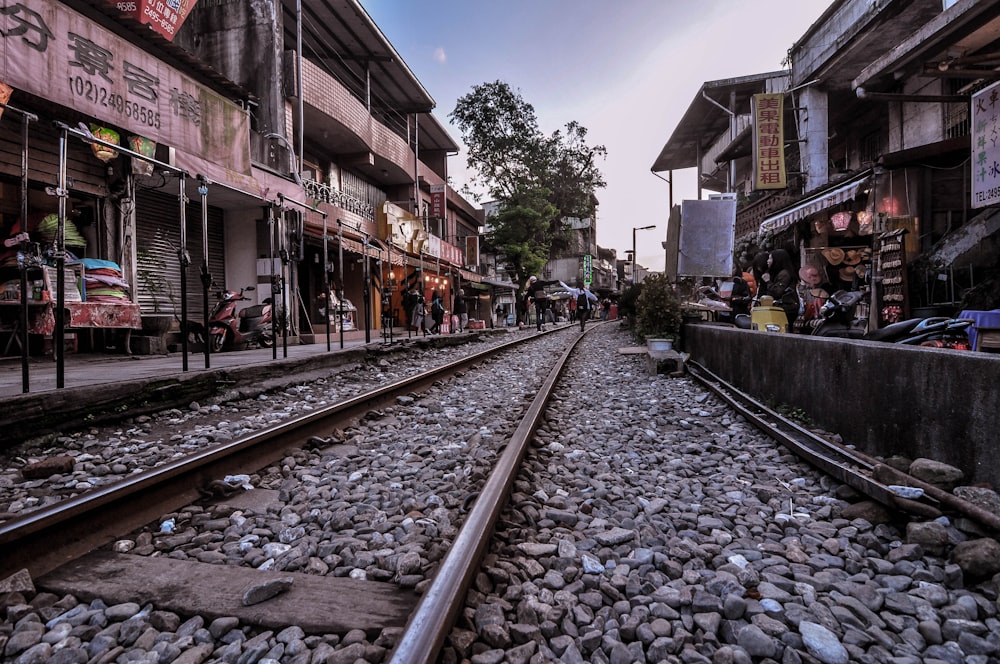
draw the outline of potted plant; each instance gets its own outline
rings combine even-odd
[[[682,321],[680,302],[666,276],[659,274],[651,274],[643,281],[641,290],[636,300],[636,316],[635,333],[640,341],[645,341],[651,350],[669,350],[678,339]]]
[[[162,262],[146,250],[138,250],[137,255],[137,266],[136,275],[141,291],[151,299],[153,304],[153,313],[143,313],[141,317],[143,334],[162,337],[170,328],[173,321],[173,313],[161,312],[161,297],[168,294],[169,284],[162,274]]]

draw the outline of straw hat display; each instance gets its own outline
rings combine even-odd
[[[839,278],[843,281],[848,282],[853,281],[856,272],[854,266],[844,266],[839,271]]]
[[[845,253],[842,249],[834,247],[823,249],[821,253],[830,265],[838,265],[842,263],[845,257]]]
[[[803,282],[810,286],[816,286],[822,282],[822,278],[819,269],[814,265],[806,265],[799,269],[798,276]]]
[[[843,261],[845,265],[853,266],[859,264],[862,260],[862,256],[861,251],[852,249],[847,251]]]

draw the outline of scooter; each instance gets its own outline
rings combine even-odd
[[[232,290],[220,291],[215,294],[218,300],[209,317],[208,341],[211,352],[230,350],[242,343],[246,349],[255,345],[268,348],[273,344],[272,315],[273,304],[271,298],[265,299],[262,304],[249,306],[237,312],[236,307],[238,301],[249,301],[250,298],[244,296],[244,292],[254,290],[253,286],[241,288],[238,293]]]
[[[781,307],[775,306],[773,297],[769,295],[764,295],[752,301],[751,314],[737,314],[733,321],[737,328],[758,331],[788,333],[788,321],[786,313]]]
[[[967,350],[971,349],[966,331],[975,321],[967,319],[956,319],[944,317],[916,318],[896,322],[876,330],[867,331],[867,320],[854,317],[853,312],[863,295],[859,292],[837,291],[829,297],[828,301],[820,309],[820,317],[811,335],[859,339],[892,343]]]

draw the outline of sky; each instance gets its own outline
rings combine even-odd
[[[541,131],[548,134],[575,120],[588,130],[588,145],[605,145],[609,156],[599,164],[608,186],[598,191],[597,240],[600,247],[616,249],[621,261],[632,248],[633,228],[655,224],[655,229],[635,232],[638,264],[658,272],[664,268],[663,248],[670,201],[667,174],[653,175],[650,168],[704,82],[781,70],[788,51],[831,4],[829,0],[495,0],[360,0],[361,4],[436,103],[434,115],[460,145],[461,131],[447,119],[459,99],[479,84],[502,80],[534,107]],[[674,203],[698,198],[694,168],[673,173]],[[448,167],[453,186],[460,190],[468,178],[464,152],[449,159]]]

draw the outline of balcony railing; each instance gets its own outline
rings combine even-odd
[[[303,185],[308,197],[312,200],[330,204],[359,215],[369,221],[375,221],[375,207],[371,204],[330,186],[330,185],[309,179],[304,179]]]

